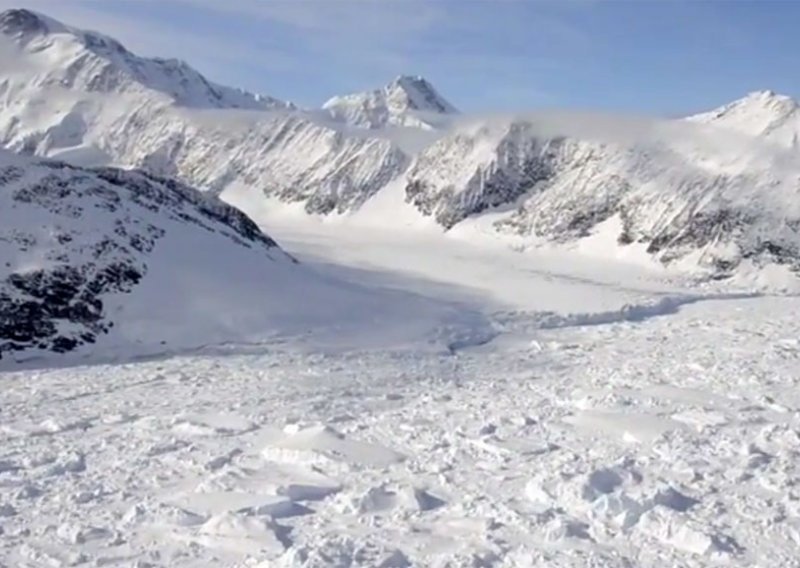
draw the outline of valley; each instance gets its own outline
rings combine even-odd
[[[800,103],[771,91],[757,91],[713,110],[673,117],[550,109],[488,113],[462,112],[421,75],[400,75],[376,88],[335,96],[313,107],[216,83],[180,59],[138,56],[113,37],[69,25],[26,8],[0,14],[0,568],[60,566],[295,568],[800,567],[800,279]]]

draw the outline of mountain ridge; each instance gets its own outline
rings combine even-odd
[[[610,219],[618,218],[617,246],[643,245],[655,261],[671,265],[687,258],[715,274],[729,275],[741,262],[780,263],[797,268],[800,251],[795,201],[800,163],[794,150],[800,125],[796,102],[770,92],[758,92],[711,112],[680,119],[640,119],[583,113],[547,112],[478,117],[460,114],[421,76],[401,76],[380,89],[331,99],[322,109],[180,106],[162,92],[137,88],[136,75],[108,73],[124,82],[61,81],[61,67],[43,66],[32,83],[26,70],[42,53],[22,50],[22,70],[0,65],[0,143],[14,151],[82,163],[123,165],[182,180],[217,196],[234,187],[249,194],[241,203],[299,203],[308,214],[358,217],[363,205],[391,187],[402,190],[402,202],[421,218],[430,217],[445,231],[493,215],[489,233],[501,237],[511,234],[533,247],[539,242],[564,243],[586,238]],[[94,77],[93,59],[77,59],[72,78]],[[132,60],[127,56],[120,59],[123,70]]]
[[[253,261],[267,265],[293,265],[297,262],[285,253],[241,211],[178,182],[142,172],[105,168],[91,170],[56,161],[23,158],[0,150],[0,199],[3,220],[0,241],[0,359],[19,353],[64,353],[105,340],[107,335],[127,335],[132,342],[146,341],[146,337],[130,327],[158,322],[148,311],[148,305],[173,302],[185,289],[179,267],[172,275],[166,275],[157,255],[169,246],[191,247],[192,243],[207,241],[217,250],[231,253],[239,250]],[[144,297],[138,291],[153,278],[165,278],[173,283],[162,291],[164,298]],[[188,314],[170,324],[159,322],[166,328],[185,325]],[[196,317],[198,322],[213,320],[213,314]],[[211,294],[204,301],[220,302],[222,297]],[[202,265],[188,262],[201,275]],[[233,306],[232,298],[225,299],[226,305]],[[153,336],[165,332],[150,330]],[[139,301],[138,310],[130,308]]]
[[[295,105],[270,97],[213,83],[185,62],[177,59],[147,58],[133,54],[117,40],[101,33],[74,28],[42,14],[26,9],[12,9],[0,13],[0,32],[27,50],[47,50],[51,53],[56,52],[65,71],[58,78],[61,84],[70,86],[75,85],[88,91],[111,90],[124,84],[126,76],[147,88],[170,97],[177,105],[195,107],[259,109],[263,110],[279,108],[293,109]]]
[[[707,112],[697,114],[686,118],[690,121],[724,127],[745,134],[759,136],[774,143],[794,148],[799,147],[798,138],[800,134],[800,103],[792,97],[776,93],[770,90],[749,92],[746,96]]]

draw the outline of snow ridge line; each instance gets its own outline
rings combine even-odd
[[[537,312],[505,314],[496,320],[500,325],[522,320],[527,320],[531,325],[527,328],[543,330],[602,325],[625,322],[641,322],[654,317],[670,315],[677,313],[681,307],[699,302],[721,300],[740,300],[760,298],[767,295],[757,292],[668,295],[651,302],[627,304],[616,310],[592,313],[559,314],[554,312]]]

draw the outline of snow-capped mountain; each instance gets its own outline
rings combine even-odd
[[[417,156],[407,175],[407,198],[424,213],[433,216],[447,228],[494,207],[504,206],[493,225],[498,231],[562,242],[589,236],[603,223],[617,220],[611,227],[620,246],[638,243],[664,263],[688,256],[718,272],[724,272],[746,260],[759,264],[774,262],[800,267],[800,155],[769,148],[756,138],[731,136],[727,131],[674,121],[631,121],[587,116],[547,116],[507,119],[469,125],[439,140]]]
[[[438,124],[437,115],[457,114],[457,110],[435,90],[429,82],[420,76],[400,76],[382,88],[366,92],[333,97],[322,106],[334,119],[354,126],[368,128],[381,128],[387,126],[401,126],[423,128],[433,128]]]
[[[144,91],[151,95],[159,95],[179,106],[202,108],[237,108],[254,109],[293,108],[291,104],[272,98],[214,84],[184,62],[175,59],[145,58],[134,55],[117,41],[102,34],[73,28],[43,15],[24,9],[15,9],[0,13],[0,33],[11,45],[4,46],[17,74],[16,81],[4,81],[4,94],[8,97],[18,94],[15,83],[24,78],[30,91],[35,88],[57,87],[89,93],[139,93]]]
[[[83,164],[142,168],[155,175],[175,178],[218,196],[229,190],[250,194],[241,203],[297,202],[310,214],[352,214],[381,192],[402,189],[402,198],[414,215],[431,217],[445,230],[475,221],[495,235],[510,234],[530,244],[575,241],[601,231],[613,231],[614,250],[637,245],[664,263],[685,258],[725,273],[742,262],[798,264],[795,204],[800,166],[794,147],[799,129],[797,102],[771,93],[757,93],[710,113],[677,120],[649,120],[567,113],[479,117],[462,116],[422,78],[402,76],[380,90],[330,99],[320,110],[301,110],[270,99],[219,88],[187,67],[173,75],[174,64],[140,58],[102,35],[82,32],[21,9],[0,14],[0,143],[11,150]],[[393,224],[394,215],[379,222]]]
[[[800,105],[790,97],[769,91],[757,91],[749,94],[743,98],[707,112],[688,117],[687,120],[727,128],[745,134],[757,136],[781,145],[797,148],[800,134]]]
[[[409,158],[400,147],[384,136],[345,135],[328,120],[315,121],[315,113],[302,112],[270,98],[217,87],[184,64],[138,58],[115,41],[95,33],[79,31],[27,10],[14,10],[0,14],[0,79],[0,141],[4,147],[23,153],[57,158],[84,165],[118,165],[143,168],[158,175],[176,177],[201,189],[218,192],[231,184],[247,185],[257,193],[303,203],[310,213],[342,212],[357,207],[406,167]]]

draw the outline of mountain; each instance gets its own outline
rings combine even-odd
[[[757,91],[749,94],[743,98],[708,112],[688,117],[689,121],[717,126],[733,130],[740,133],[756,136],[781,145],[797,148],[800,131],[800,105],[790,97],[769,91]]]
[[[436,115],[457,114],[457,110],[439,94],[429,82],[420,76],[400,76],[383,88],[367,92],[333,97],[324,104],[323,108],[336,120],[354,126],[374,129],[389,126],[402,126],[424,128],[433,128],[437,124]]]
[[[218,193],[231,184],[246,185],[257,193],[303,203],[310,213],[342,212],[355,208],[406,167],[409,157],[399,146],[383,136],[347,135],[329,120],[319,121],[316,113],[299,111],[287,103],[216,86],[186,65],[172,60],[146,59],[133,55],[117,42],[99,34],[74,29],[27,10],[11,10],[0,15],[0,81],[0,144],[16,152],[55,158],[82,165],[118,165],[141,168],[161,176],[176,177],[203,190]]]
[[[547,114],[472,123],[445,136],[416,156],[407,174],[406,195],[416,207],[448,228],[492,210],[493,230],[526,238],[533,244],[538,239],[557,243],[574,242],[602,230],[610,232],[618,247],[638,246],[663,263],[688,258],[722,276],[745,261],[761,265],[778,262],[800,270],[800,155],[766,146],[757,138],[732,135],[725,130],[677,121],[657,121],[569,114],[561,115]]]
[[[98,33],[75,29],[43,15],[24,9],[14,9],[0,13],[0,33],[12,44],[4,46],[14,62],[15,81],[5,80],[3,93],[7,98],[18,94],[19,81],[27,81],[27,90],[55,87],[91,93],[147,93],[159,96],[179,106],[198,108],[232,108],[255,109],[294,108],[291,104],[269,97],[218,85],[209,81],[184,62],[175,59],[145,58],[134,55],[114,39]]]
[[[381,216],[378,224],[394,224],[395,214],[363,205],[389,192],[414,216],[432,218],[443,231],[481,226],[471,238],[512,238],[523,245],[570,244],[602,234],[606,245],[593,253],[615,255],[622,250],[639,250],[657,262],[695,268],[700,265],[715,276],[730,275],[742,264],[798,266],[797,181],[800,171],[796,146],[798,126],[797,102],[770,92],[757,93],[712,112],[683,119],[663,120],[558,112],[479,116],[462,116],[423,78],[401,76],[382,89],[330,99],[321,110],[304,110],[271,99],[218,87],[186,66],[180,75],[164,60],[139,58],[108,37],[76,30],[22,9],[0,14],[0,145],[19,153],[56,158],[78,165],[114,165],[142,169],[156,176],[175,178],[214,195],[246,195],[236,202],[253,205],[253,213],[278,202],[296,203],[313,215]]]

